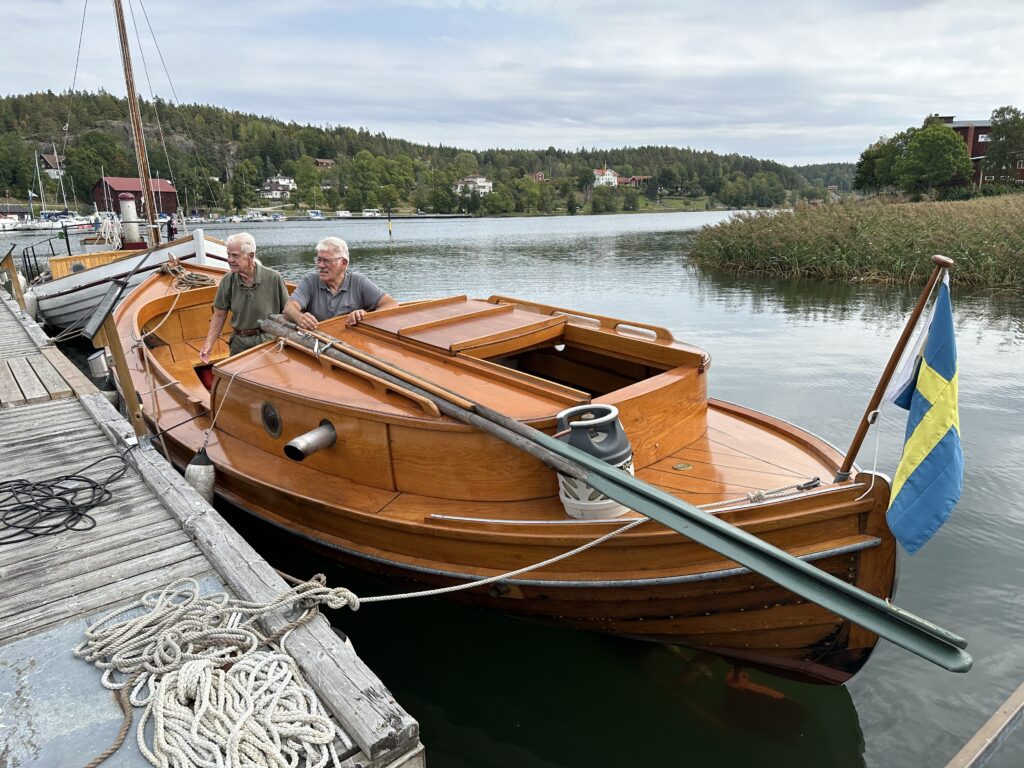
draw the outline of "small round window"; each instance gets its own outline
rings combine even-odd
[[[282,426],[280,416],[276,407],[271,402],[263,402],[261,410],[263,425],[269,435],[275,439],[280,437],[282,430]]]

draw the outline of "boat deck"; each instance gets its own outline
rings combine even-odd
[[[0,417],[0,455],[4,456],[3,482],[19,478],[33,481],[79,471],[99,482],[121,464],[112,460],[87,469],[95,460],[129,450],[135,467],[109,485],[114,499],[91,510],[96,527],[0,545],[0,708],[0,764],[77,765],[87,761],[111,745],[123,719],[113,696],[100,685],[100,670],[72,656],[71,649],[84,640],[84,629],[100,615],[136,601],[145,593],[184,578],[197,579],[203,592],[226,592],[241,599],[264,602],[287,587],[283,581],[170,467],[152,448],[139,446],[128,425],[101,394],[6,297],[0,309],[0,370],[7,373]],[[417,723],[396,703],[385,687],[333,631],[322,616],[294,634],[287,647],[340,727],[337,748],[349,756],[344,765],[423,765]],[[132,734],[106,765],[148,766]]]

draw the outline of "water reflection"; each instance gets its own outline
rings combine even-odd
[[[806,685],[745,669],[740,675],[720,658],[683,649],[548,627],[461,607],[440,599],[364,605],[358,612],[333,612],[331,621],[350,636],[358,653],[381,677],[397,699],[419,719],[431,766],[543,768],[558,766],[779,765],[779,755],[792,754],[795,746],[814,757],[814,765],[863,766],[864,745],[856,710],[847,688]],[[329,584],[343,584],[364,596],[393,592],[392,586],[341,568],[317,553],[273,546],[280,534],[230,510],[224,512],[276,566],[296,575],[327,574]]]

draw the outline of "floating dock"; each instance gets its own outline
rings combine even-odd
[[[113,499],[91,510],[96,526],[0,545],[0,735],[0,766],[83,766],[112,744],[124,719],[112,693],[101,686],[101,670],[73,656],[72,649],[85,639],[84,629],[101,616],[186,577],[198,581],[202,593],[225,592],[238,599],[266,603],[289,588],[282,578],[184,481],[146,440],[138,441],[131,428],[97,388],[52,343],[39,327],[0,291],[0,483],[22,478],[33,482],[76,472],[102,457],[129,452],[128,472],[110,484]],[[321,614],[291,634],[286,648],[338,727],[337,750],[346,768],[421,768],[426,763],[418,725]],[[126,741],[104,766],[149,766],[136,743],[134,724]],[[271,616],[262,627],[269,634],[286,625],[284,616]],[[98,481],[110,473],[114,463],[87,472]]]

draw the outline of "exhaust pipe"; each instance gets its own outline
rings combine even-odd
[[[332,423],[323,419],[318,427],[294,438],[284,448],[285,455],[292,460],[300,462],[317,451],[333,446],[336,442],[336,433]]]

